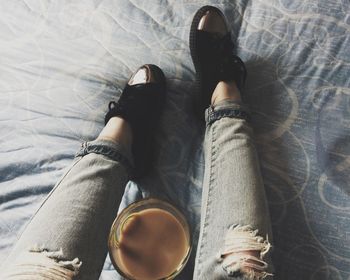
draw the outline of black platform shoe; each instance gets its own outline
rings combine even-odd
[[[195,101],[196,111],[203,120],[205,109],[210,105],[212,94],[219,81],[235,81],[239,90],[242,90],[247,75],[245,66],[242,60],[237,56],[233,54],[233,44],[229,30],[223,13],[217,8],[210,6],[204,6],[196,12],[192,22],[190,34],[190,50],[193,62],[196,72],[196,79],[199,87]]]
[[[154,135],[161,114],[165,99],[165,90],[166,86],[165,77],[161,69],[155,65],[147,64],[140,67],[131,77],[117,103],[113,101],[109,103],[109,110],[105,117],[105,125],[113,117],[118,116],[126,120],[130,125],[133,133],[132,152],[135,167],[134,172],[131,176],[132,179],[137,179],[147,174],[153,165],[154,157]]]

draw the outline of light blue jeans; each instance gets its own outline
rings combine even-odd
[[[98,140],[84,143],[73,163],[51,192],[28,224],[0,271],[1,280],[77,279],[90,280],[99,278],[107,252],[107,240],[110,227],[116,215],[132,166],[132,158],[121,146],[114,142]],[[194,276],[195,280],[212,279],[270,279],[271,263],[267,254],[270,248],[271,232],[269,215],[252,132],[247,120],[249,116],[243,105],[228,101],[224,101],[214,107],[210,107],[206,112],[205,157],[205,175],[203,187],[200,239],[197,250]]]

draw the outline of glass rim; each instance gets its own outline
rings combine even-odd
[[[191,234],[190,227],[184,215],[179,209],[169,202],[161,199],[149,197],[138,200],[130,204],[121,211],[114,220],[110,229],[108,240],[108,250],[110,259],[114,267],[120,275],[124,277],[129,280],[138,280],[132,277],[121,270],[115,260],[112,254],[113,249],[117,248],[118,242],[116,237],[118,230],[118,225],[120,231],[120,224],[124,224],[133,214],[131,213],[129,217],[124,217],[127,213],[132,211],[139,206],[146,205],[150,203],[159,204],[169,208],[174,211],[176,215],[169,210],[154,206],[149,208],[158,208],[168,212],[180,223],[184,230],[187,238],[188,244],[188,249],[185,256],[174,272],[164,278],[156,279],[154,280],[168,280],[172,279],[176,276],[182,271],[186,264],[191,254],[192,248],[192,238]],[[124,220],[121,219],[124,218]]]

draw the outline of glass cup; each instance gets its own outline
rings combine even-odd
[[[145,210],[162,210],[166,212],[176,219],[184,231],[186,239],[186,249],[181,261],[177,265],[175,270],[170,272],[168,276],[156,280],[168,280],[172,279],[181,272],[188,260],[190,255],[192,243],[189,225],[188,224],[183,214],[176,208],[172,205],[164,201],[153,198],[146,198],[131,204],[122,211],[113,222],[109,236],[108,245],[110,258],[116,270],[124,277],[130,280],[138,280],[133,276],[124,269],[120,258],[120,242],[123,231],[128,223],[141,212]]]

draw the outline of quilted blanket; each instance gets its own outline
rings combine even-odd
[[[275,279],[292,280],[350,280],[350,49],[350,2],[346,0],[210,0],[205,2],[197,0],[90,0],[78,1],[58,0],[5,0],[0,2],[0,260],[4,259],[28,221],[73,158],[82,141],[95,139],[103,125],[103,117],[109,101],[118,99],[127,79],[136,68],[145,63],[155,63],[164,70],[168,85],[168,95],[165,112],[157,138],[157,171],[138,184],[130,182],[127,187],[121,208],[140,197],[154,195],[172,200],[182,208],[192,226],[194,241],[198,239],[199,219],[204,162],[202,146],[204,127],[195,119],[191,105],[194,92],[194,70],[189,53],[188,38],[191,21],[195,11],[205,4],[215,5],[225,13],[235,42],[235,50],[246,63],[248,70],[248,78],[244,96],[253,114],[252,120],[273,224]],[[121,279],[107,258],[100,280]],[[190,280],[192,276],[195,249],[185,271],[177,279]]]

